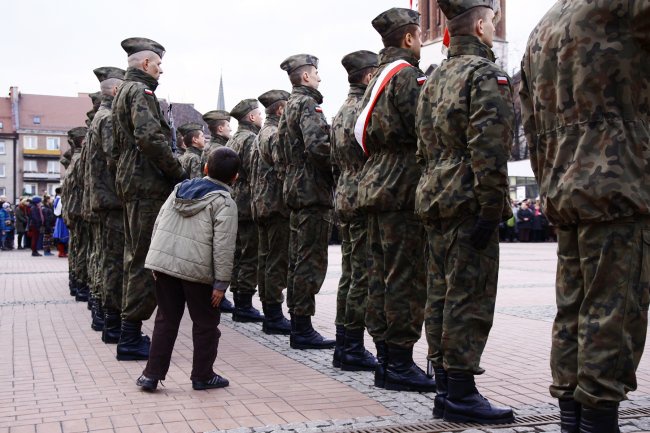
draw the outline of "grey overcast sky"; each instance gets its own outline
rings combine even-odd
[[[339,59],[347,53],[360,49],[381,50],[381,39],[371,26],[371,20],[382,11],[392,7],[409,7],[409,0],[188,0],[172,2],[167,0],[113,0],[105,2],[94,0],[2,0],[3,23],[0,27],[0,52],[3,60],[0,66],[0,91],[6,96],[10,86],[16,85],[24,93],[73,96],[80,92],[93,92],[99,89],[92,69],[101,66],[126,67],[126,55],[119,45],[124,38],[135,36],[148,37],[161,43],[167,50],[162,66],[164,71],[156,95],[173,101],[193,103],[200,112],[216,108],[220,73],[223,74],[227,110],[241,99],[255,97],[272,88],[290,89],[286,73],[279,68],[281,61],[289,55],[306,52],[320,57],[321,90],[325,99],[323,107],[328,117],[333,116],[347,95],[347,78]],[[507,5],[507,35],[509,42],[509,73],[517,69],[529,33],[555,0],[508,0]]]

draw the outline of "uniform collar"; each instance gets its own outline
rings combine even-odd
[[[351,84],[350,87],[349,91],[348,96],[363,96],[367,88],[367,84]]]
[[[408,62],[413,66],[418,67],[419,61],[415,56],[412,51],[404,48],[392,47],[386,47],[380,51],[379,55],[380,61],[380,65],[383,65],[391,63],[397,60],[404,60]]]
[[[143,83],[147,85],[152,91],[155,91],[158,85],[158,81],[154,78],[145,72],[133,67],[129,67],[126,72],[125,77],[125,81],[133,81]]]
[[[111,109],[114,98],[113,96],[103,95],[102,98],[101,107],[108,109]]]
[[[210,142],[222,145],[225,145],[228,141],[229,139],[223,136],[219,135],[214,135],[213,137],[212,135]]]
[[[266,117],[264,126],[277,126],[279,123],[280,116],[274,114],[272,115],[267,115]]]
[[[495,56],[492,50],[475,36],[471,35],[464,35],[458,36],[451,37],[448,57],[450,58],[462,55],[473,55],[486,58],[493,62],[496,60]]]
[[[199,156],[201,156],[203,151],[193,146],[190,146],[186,148],[186,152],[189,152]]]
[[[323,97],[321,93],[316,89],[306,86],[298,85],[300,86],[294,86],[292,90],[294,94],[299,94],[308,96],[316,100],[317,103],[320,104],[323,102]]]
[[[254,124],[247,121],[240,121],[238,127],[238,132],[241,131],[249,131],[254,133],[255,134],[259,133],[260,129],[261,128]]]

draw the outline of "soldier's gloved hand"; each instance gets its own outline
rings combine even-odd
[[[485,220],[479,217],[470,235],[470,242],[475,249],[480,250],[484,250],[487,246],[490,240],[494,234],[498,226],[499,221],[491,221]]]

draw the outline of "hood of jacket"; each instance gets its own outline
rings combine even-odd
[[[196,178],[184,181],[176,186],[174,190],[174,200],[173,207],[182,217],[190,217],[197,214],[218,197],[223,196],[230,195],[231,189],[224,183],[206,176],[203,178]]]

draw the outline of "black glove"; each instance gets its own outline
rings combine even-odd
[[[497,227],[498,227],[499,221],[488,221],[483,219],[479,217],[470,235],[470,242],[473,247],[478,250],[484,250],[487,246],[490,240],[494,234]]]

